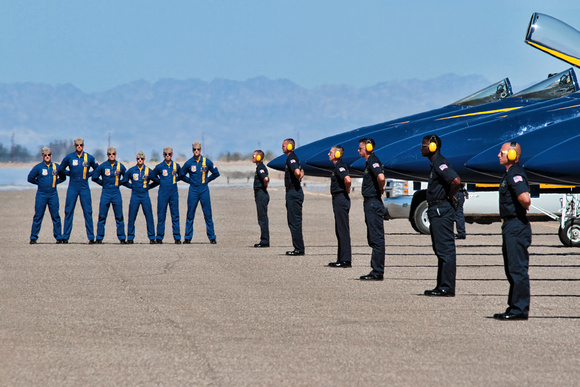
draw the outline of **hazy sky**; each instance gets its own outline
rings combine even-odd
[[[53,84],[71,83],[84,91],[105,91],[121,84],[143,79],[152,82],[165,78],[210,80],[224,78],[242,81],[253,77],[286,78],[308,88],[328,83],[366,86],[386,81],[415,78],[427,79],[451,72],[461,75],[480,74],[492,82],[509,76],[515,90],[542,79],[550,72],[561,71],[569,66],[524,44],[523,40],[530,17],[534,11],[546,13],[580,29],[580,0],[488,0],[484,1],[434,0],[317,0],[178,0],[50,0],[24,1],[0,0],[0,82],[7,83],[32,81]]]

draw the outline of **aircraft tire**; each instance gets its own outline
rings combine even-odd
[[[429,226],[430,224],[427,213],[427,202],[422,200],[417,206],[414,213],[413,217],[412,226],[414,221],[414,227],[419,233],[424,234],[430,234]]]
[[[580,246],[580,219],[574,218],[575,219],[570,219],[565,222],[564,228],[560,227],[558,232],[560,240],[562,244],[568,247],[576,247]]]

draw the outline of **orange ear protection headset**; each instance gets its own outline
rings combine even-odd
[[[510,145],[511,148],[508,150],[507,157],[509,161],[515,161],[517,157],[517,152],[515,148],[516,148],[517,144],[516,142],[511,142]]]
[[[429,140],[429,146],[428,148],[431,153],[435,153],[437,151],[438,147],[437,148],[437,143],[435,135],[432,135]]]
[[[374,147],[371,140],[367,138],[365,148],[367,152],[372,152],[374,149]]]

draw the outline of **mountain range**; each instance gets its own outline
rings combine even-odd
[[[446,105],[488,86],[491,82],[479,75],[463,76],[448,74],[428,80],[415,79],[385,82],[366,87],[354,87],[346,85],[326,85],[309,89],[285,79],[274,80],[262,77],[239,81],[220,79],[211,81],[166,79],[153,83],[138,81],[126,84],[104,92],[86,93],[70,84],[54,85],[31,83],[0,84],[0,143],[9,148],[12,135],[15,144],[21,144],[35,155],[41,147],[55,140],[70,140],[72,153],[72,139],[84,137],[87,153],[104,152],[108,145],[115,146],[121,160],[132,160],[137,151],[142,150],[148,155],[154,150],[160,154],[165,146],[172,146],[176,155],[191,156],[191,144],[195,141],[202,141],[203,153],[215,158],[228,152],[247,154],[258,148],[279,155],[282,139],[293,137],[299,146],[323,137]]]

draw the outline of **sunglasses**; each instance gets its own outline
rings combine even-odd
[[[194,151],[201,150],[201,148],[193,148]]]
[[[84,147],[84,144],[77,144],[74,146],[79,147]]]
[[[52,154],[46,154],[42,155],[46,157],[47,156],[52,156]]]
[[[142,158],[138,157],[137,160],[145,160],[145,158]]]
[[[107,153],[108,156],[112,155],[116,155],[116,153]]]
[[[170,156],[173,154],[171,153],[163,153],[164,156]]]

